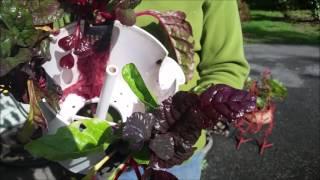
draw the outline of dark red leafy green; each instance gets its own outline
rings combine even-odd
[[[156,156],[163,160],[167,160],[171,159],[174,155],[174,140],[172,135],[168,133],[169,134],[157,134],[156,137],[151,140],[149,144],[149,148],[156,154]]]
[[[71,53],[68,53],[68,54],[62,57],[59,62],[60,67],[68,69],[71,69],[74,65],[74,60],[75,62],[74,58]]]
[[[113,23],[109,25],[104,29],[102,29],[102,36],[97,41],[92,41],[87,37],[85,33],[81,32],[79,21],[74,32],[70,35],[63,38],[59,40],[59,46],[66,51],[73,51],[73,54],[78,57],[77,63],[77,67],[80,74],[79,79],[76,84],[73,85],[64,90],[64,99],[69,93],[74,93],[87,99],[90,99],[94,97],[99,97],[105,75],[105,69],[109,54],[109,39],[104,36],[111,36],[111,34]],[[69,56],[66,61],[66,64],[62,63],[63,66],[68,68],[72,67],[72,62],[71,54],[66,55]],[[99,43],[104,40],[104,43]],[[107,27],[110,26],[111,28]]]
[[[256,96],[252,95],[247,91],[235,89],[229,86],[221,84],[219,84],[209,88],[200,96],[201,106],[202,111],[213,121],[221,120],[225,118],[230,122],[234,121],[243,117],[245,113],[249,113],[255,110],[256,106]]]
[[[59,47],[60,47],[65,51],[69,51],[73,49],[78,47],[81,39],[82,37],[81,29],[80,24],[80,22],[78,22],[75,31],[73,33],[60,39],[58,42]]]
[[[77,47],[74,49],[74,53],[75,55],[83,57],[92,55],[94,53],[93,48],[93,43],[87,38],[82,38],[79,43]]]
[[[194,119],[195,116],[191,116],[194,112],[193,107],[197,107],[199,104],[199,99],[197,95],[189,92],[177,92],[173,97],[168,99],[164,101],[154,113],[158,117],[155,126],[155,133],[161,134],[155,137],[156,138],[150,140],[149,148],[153,151],[151,158],[151,164],[153,167],[168,168],[180,164],[189,158],[190,158],[194,151],[193,145],[195,144],[201,133],[201,128],[197,124],[197,118]],[[158,139],[162,137],[165,139],[171,139],[162,142]],[[163,145],[155,146],[156,142]],[[167,153],[167,156],[163,155]]]
[[[150,165],[153,167],[168,168],[180,164],[192,156],[195,149],[193,146],[201,135],[201,130],[204,129],[213,128],[218,121],[229,122],[235,121],[243,117],[245,113],[249,113],[255,110],[256,98],[247,91],[239,90],[226,85],[216,85],[209,88],[209,89],[199,96],[190,92],[178,92],[172,97],[162,102],[162,104],[153,112],[157,118],[155,124],[153,133],[155,134],[150,140],[149,148],[152,150]],[[173,143],[169,143],[169,138],[173,138]]]
[[[58,41],[58,43],[59,47],[63,49],[65,51],[71,51],[69,50],[73,49],[74,45],[74,38],[75,38],[73,34],[72,34],[68,36],[66,36]]]
[[[122,138],[125,140],[129,141],[130,148],[134,150],[140,150],[143,146],[145,141],[147,141],[150,139],[152,130],[156,119],[154,115],[150,113],[146,113],[136,112],[131,115],[127,120],[123,128],[122,134]]]
[[[150,162],[150,166],[154,168],[170,168],[176,165],[182,164],[185,161],[191,157],[196,149],[189,144],[185,142],[185,140],[179,136],[174,134],[171,135],[173,135],[174,143],[174,152],[173,156],[169,159],[168,160],[162,159],[163,157],[160,158],[157,154],[153,153],[151,155]],[[162,149],[166,151],[164,152],[170,152],[168,151],[170,150],[159,147],[158,146],[159,150]]]

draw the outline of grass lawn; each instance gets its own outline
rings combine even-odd
[[[295,44],[305,44],[320,45],[320,24],[311,21],[311,16],[309,11],[291,11],[290,16],[295,20],[288,20],[284,18],[282,14],[278,11],[269,11],[251,10],[251,20],[247,22],[243,22],[242,25],[244,35],[246,43],[272,43]]]

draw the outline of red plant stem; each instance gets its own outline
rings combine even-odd
[[[107,20],[114,20],[115,18],[116,17],[112,14],[108,12],[99,12],[100,15]]]
[[[81,28],[80,19],[77,23],[75,33],[75,40],[74,47],[72,48],[77,49],[75,48],[79,46],[79,42],[81,38]]]
[[[143,11],[135,13],[137,17],[138,16],[144,16],[145,15],[152,16],[159,20],[160,19],[156,16],[155,12],[156,12],[158,11],[153,12],[155,11],[146,10],[144,11]]]
[[[139,166],[136,161],[132,158],[130,158],[129,162],[132,167],[133,167],[135,172],[138,179],[139,180],[143,179],[142,178],[141,174],[138,167]]]

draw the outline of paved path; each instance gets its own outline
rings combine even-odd
[[[278,105],[278,110],[276,114],[276,126],[271,137],[274,147],[267,150],[264,156],[260,157],[258,154],[258,148],[253,144],[246,144],[241,147],[239,151],[235,151],[234,140],[220,137],[214,137],[214,143],[213,148],[207,157],[208,167],[203,173],[202,179],[233,180],[257,180],[264,179],[268,180],[281,179],[297,179],[301,180],[305,179],[316,180],[320,179],[320,119],[319,84],[320,72],[319,68],[320,60],[320,56],[319,47],[303,46],[271,45],[256,44],[245,46],[247,58],[251,65],[251,76],[256,77],[262,72],[265,67],[270,68],[274,76],[283,82],[288,88],[288,98],[284,103]]]

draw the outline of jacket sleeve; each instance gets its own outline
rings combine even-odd
[[[200,78],[197,85],[193,90],[197,92],[201,92],[213,84],[226,84],[236,88],[241,89],[248,75],[249,69],[248,63],[244,56],[243,41],[241,26],[238,10],[237,1],[235,0],[205,0],[203,7],[204,16],[203,23],[203,30],[201,40],[202,50],[199,52],[201,61],[198,67]]]

